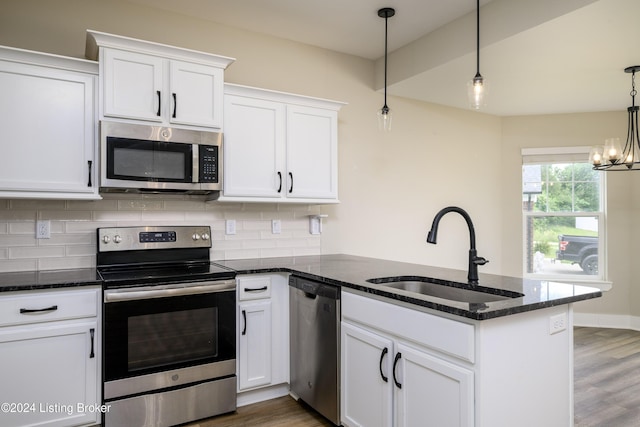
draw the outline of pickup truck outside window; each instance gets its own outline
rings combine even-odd
[[[524,244],[524,275],[529,277],[589,280],[602,280],[604,271],[602,260],[604,236],[604,212],[603,174],[593,170],[589,162],[563,161],[553,160],[545,163],[538,157],[535,162],[524,162],[522,175],[523,185],[522,199]]]

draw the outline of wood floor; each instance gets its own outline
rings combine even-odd
[[[574,328],[574,351],[575,367],[574,371],[575,397],[574,417],[576,427],[640,427],[640,332],[620,329]],[[314,427],[333,426],[328,421],[303,404],[298,403],[289,397],[283,397],[278,399],[238,408],[237,413],[216,417],[191,424],[184,427],[277,427]]]
[[[574,358],[575,362],[574,373],[575,394],[574,417],[576,427],[633,427],[640,426],[640,332],[631,330],[587,328],[574,328]]]
[[[183,427],[297,427],[316,427],[333,426],[333,424],[302,403],[300,403],[288,396],[283,397],[238,408],[236,413],[232,414],[223,415],[194,423]]]

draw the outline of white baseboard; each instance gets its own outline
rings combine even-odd
[[[574,326],[594,327],[605,328],[628,329],[640,331],[640,317],[627,315],[600,314],[586,313],[580,313],[574,312]]]
[[[237,406],[239,407],[276,398],[288,395],[289,393],[289,384],[286,383],[278,385],[237,393]]]

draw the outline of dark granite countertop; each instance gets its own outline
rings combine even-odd
[[[102,281],[95,268],[88,268],[84,269],[45,270],[41,271],[15,272],[0,273],[0,293],[14,291],[22,291],[87,286],[102,286]]]
[[[276,272],[288,272],[298,276],[334,285],[353,289],[455,315],[477,320],[483,320],[600,297],[602,293],[599,289],[568,283],[534,280],[486,274],[480,274],[479,286],[494,288],[500,291],[515,292],[525,296],[505,300],[483,303],[463,303],[394,289],[365,281],[372,278],[403,276],[417,276],[435,278],[446,281],[467,283],[467,272],[415,264],[346,255],[310,256],[219,261],[214,262],[234,270],[239,274],[250,274]]]
[[[484,303],[465,303],[394,289],[366,281],[372,278],[406,276],[417,276],[434,278],[447,282],[467,283],[466,271],[455,270],[422,265],[347,255],[320,255],[315,256],[288,257],[213,261],[214,264],[232,269],[238,274],[252,274],[276,272],[283,272],[333,285],[354,289],[395,301],[399,301],[471,319],[482,320],[600,297],[602,293],[599,289],[568,283],[534,280],[480,273],[479,286],[496,289],[497,293],[506,292],[516,292],[525,296]],[[78,269],[0,273],[0,292],[21,291],[88,286],[101,286],[102,280],[94,268]]]

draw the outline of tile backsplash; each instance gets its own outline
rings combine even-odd
[[[316,205],[208,202],[194,196],[104,195],[102,201],[0,199],[0,272],[61,269],[95,267],[96,229],[101,227],[147,225],[208,225],[212,227],[213,246],[211,252],[211,260],[309,255],[321,254],[321,235],[310,235],[308,216],[320,213],[321,207]],[[36,239],[36,224],[37,220],[49,220],[51,227],[50,239]],[[225,235],[225,222],[228,218],[236,221],[236,235]],[[272,234],[271,222],[274,218],[281,221],[281,234]]]

